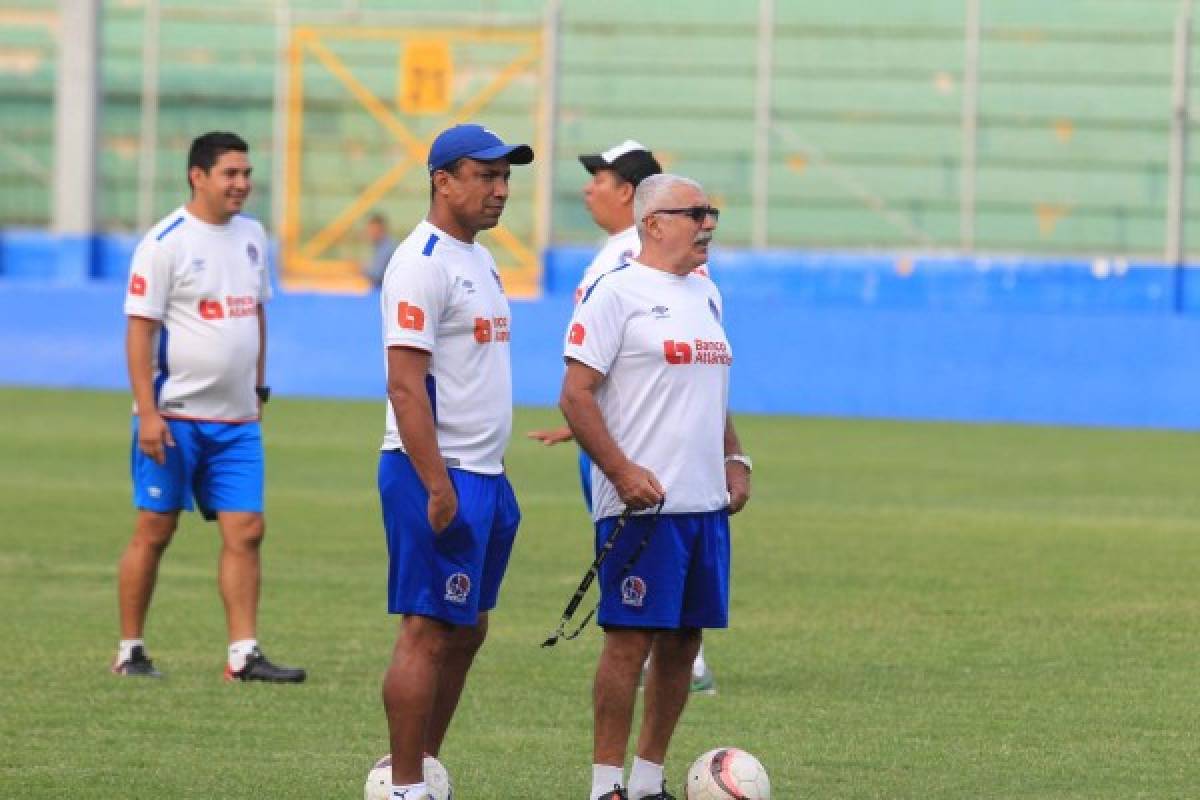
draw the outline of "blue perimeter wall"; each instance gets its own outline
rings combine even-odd
[[[726,325],[735,356],[731,405],[738,412],[1155,427],[1200,428],[1200,269],[1100,260],[1048,260],[857,253],[715,251],[711,267],[726,303]],[[134,237],[63,240],[38,231],[0,232],[0,385],[125,389],[123,293]],[[279,394],[383,399],[383,361],[377,297],[278,292],[269,307],[269,380]],[[562,336],[571,311],[574,287],[593,251],[564,246],[547,252],[544,298],[513,302],[513,366],[516,403],[553,406],[559,390]]]

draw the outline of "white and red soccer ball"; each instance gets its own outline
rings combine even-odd
[[[764,767],[752,754],[736,748],[724,747],[708,751],[698,758],[689,769],[684,790],[684,800],[771,800],[770,782]]]
[[[391,769],[391,755],[385,755],[377,760],[369,772],[364,787],[364,800],[390,800],[392,782]],[[423,764],[424,779],[428,789],[435,800],[453,800],[453,792],[447,769],[433,756],[425,756]]]

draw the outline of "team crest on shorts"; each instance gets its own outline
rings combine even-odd
[[[458,604],[465,604],[470,593],[471,589],[471,581],[469,576],[462,572],[456,572],[447,578],[445,586],[445,594],[444,599],[450,602]]]
[[[251,263],[257,265],[259,262],[259,251],[253,242],[247,244],[246,251]]]
[[[622,604],[634,607],[643,607],[647,591],[647,585],[643,578],[631,575],[626,577],[622,582],[621,589]]]

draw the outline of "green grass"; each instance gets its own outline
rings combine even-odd
[[[757,465],[751,507],[735,521],[732,627],[708,638],[720,695],[693,699],[682,720],[667,768],[674,787],[694,755],[719,744],[737,744],[761,756],[781,798],[1186,798],[1197,792],[1200,633],[1200,436],[1186,433],[743,417],[738,428]],[[223,614],[215,588],[216,531],[189,514],[165,560],[148,630],[150,651],[169,676],[163,683],[119,680],[106,673],[116,641],[114,566],[129,534],[128,399],[120,394],[0,390],[0,639],[7,654],[0,676],[0,798],[358,798],[366,770],[387,746],[378,688],[396,626],[384,611],[385,555],[373,478],[383,405],[278,399],[268,416],[268,536],[260,633],[270,655],[309,667],[311,682],[301,687],[226,685],[219,680],[224,652]],[[590,776],[590,679],[600,637],[596,632],[547,652],[539,648],[590,557],[588,525],[579,500],[571,447],[548,449],[517,437],[508,460],[526,518],[493,625],[443,753],[460,798],[584,798]],[[556,421],[556,411],[520,410],[517,432]]]

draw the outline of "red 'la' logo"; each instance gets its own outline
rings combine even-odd
[[[425,312],[419,307],[404,301],[399,303],[397,315],[399,326],[403,329],[418,331],[423,331],[425,326]]]
[[[481,344],[492,341],[492,324],[490,319],[482,317],[476,317],[474,324],[474,336],[476,341]]]
[[[131,277],[129,289],[130,294],[137,296],[144,296],[146,291],[146,280],[144,276],[134,273]]]
[[[568,336],[568,342],[572,345],[581,346],[584,341],[586,333],[584,326],[579,323],[573,323],[570,328]]]
[[[666,340],[664,343],[664,353],[667,363],[678,365],[692,363],[692,350],[689,344],[672,340]]]
[[[223,319],[225,315],[220,301],[216,300],[201,300],[198,305],[199,315],[206,320],[210,320]]]

